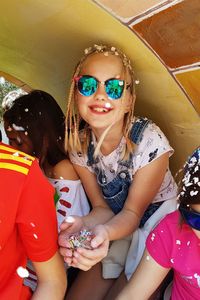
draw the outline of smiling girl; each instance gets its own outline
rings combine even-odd
[[[61,251],[67,263],[86,271],[103,258],[107,252],[108,241],[112,241],[108,254],[101,264],[97,264],[89,272],[81,273],[68,295],[68,299],[91,299],[91,290],[94,284],[98,283],[93,291],[93,299],[101,299],[107,295],[108,299],[113,299],[108,290],[118,277],[124,284],[134,271],[142,255],[145,245],[146,235],[158,220],[168,212],[176,209],[176,186],[168,166],[169,157],[174,153],[165,136],[155,124],[146,118],[134,117],[135,91],[135,77],[131,63],[125,54],[114,47],[99,45],[85,49],[85,54],[80,61],[75,70],[69,95],[67,113],[68,130],[69,134],[66,138],[66,143],[73,165],[80,177],[93,208],[90,214],[82,218],[75,218],[73,223],[64,223],[61,227],[63,231],[60,236]],[[66,238],[67,233],[78,231],[85,226],[93,230],[96,235],[91,243],[93,250],[88,250],[80,248],[72,252]],[[116,291],[113,285],[112,292]]]

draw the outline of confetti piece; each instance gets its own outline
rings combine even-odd
[[[111,104],[108,102],[105,103],[105,108],[111,108]]]
[[[29,277],[29,273],[27,269],[26,269],[21,266],[19,267],[18,267],[16,271],[17,271],[18,276],[22,278],[26,278]]]
[[[152,232],[151,240],[153,241],[155,238],[155,234],[153,233]]]
[[[13,123],[12,126],[14,130],[19,131],[25,131],[25,129],[21,126],[17,126],[17,125]]]
[[[16,152],[12,154],[14,155],[12,156],[17,156],[18,158],[19,154],[20,153]]]

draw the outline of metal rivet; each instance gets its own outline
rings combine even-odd
[[[121,174],[120,172],[120,176],[122,179],[126,178],[126,174],[127,173],[123,172]]]

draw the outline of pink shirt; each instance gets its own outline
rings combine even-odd
[[[180,226],[180,214],[178,210],[172,213],[167,215],[149,235],[146,244],[148,251],[157,263],[166,268],[172,268],[174,271],[174,277],[171,300],[200,300],[200,240],[189,226],[184,223]]]

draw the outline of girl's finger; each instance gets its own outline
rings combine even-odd
[[[102,244],[101,245],[99,248],[90,250],[82,248],[77,248],[76,252],[80,253],[83,256],[88,258],[89,259],[100,260],[104,258],[107,254],[108,253],[108,249],[109,243],[107,241]]]
[[[90,269],[91,267],[97,263],[97,262],[93,260],[88,260],[90,259],[80,256],[76,258],[76,256],[75,258],[74,256],[71,264],[71,266],[73,266],[80,269],[85,271]]]
[[[69,249],[64,247],[60,247],[59,250],[60,254],[65,257],[72,257],[73,255],[73,251]]]

